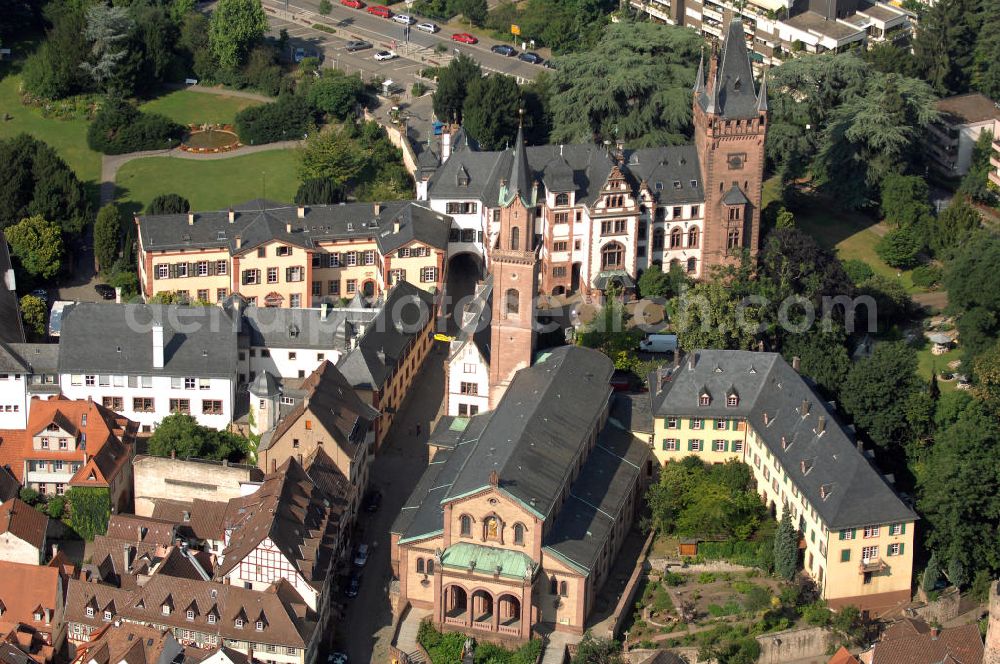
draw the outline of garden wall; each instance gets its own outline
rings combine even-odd
[[[927,597],[922,589],[918,589],[918,598],[927,603],[922,606],[918,606],[907,609],[906,613],[912,617],[918,617],[929,623],[933,621],[944,623],[958,616],[961,597],[960,591],[953,586],[942,591],[936,600],[927,602]]]
[[[769,664],[813,657],[825,657],[831,640],[831,634],[826,629],[817,627],[810,627],[766,634],[756,637],[761,650],[761,654],[757,661],[761,664]]]
[[[642,577],[646,572],[647,561],[646,557],[656,536],[656,530],[651,530],[644,545],[637,562],[610,619],[607,637],[615,639],[625,620],[631,615],[635,600],[635,595]]]

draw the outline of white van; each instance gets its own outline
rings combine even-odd
[[[677,348],[677,336],[672,334],[649,334],[647,338],[641,341],[639,345],[639,350],[643,352],[660,353],[676,352]]]

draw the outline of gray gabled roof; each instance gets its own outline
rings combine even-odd
[[[229,210],[194,212],[193,218],[186,214],[139,216],[139,233],[143,248],[148,251],[164,251],[199,248],[222,248],[234,255],[244,254],[270,242],[277,242],[309,250],[321,242],[354,238],[374,238],[384,254],[410,241],[417,240],[438,248],[445,248],[451,219],[412,201],[398,201],[382,204],[377,213],[374,204],[356,203],[299,207],[265,200],[255,200],[235,206],[231,222]],[[385,227],[397,218],[405,221],[406,233],[397,237],[385,233]]]
[[[372,322],[368,324],[364,333],[353,350],[340,358],[337,367],[353,387],[372,390],[381,390],[391,371],[395,369],[411,339],[423,330],[429,316],[433,315],[433,294],[405,281],[399,281],[389,291],[384,304]]]
[[[25,343],[13,343],[8,346],[10,350],[14,352],[28,369],[30,373],[37,374],[54,373],[58,372],[59,344]]]
[[[74,374],[150,375],[235,378],[237,363],[237,324],[230,314],[220,307],[206,306],[85,303],[75,303],[65,310],[60,341],[59,372]],[[153,368],[153,352],[152,329],[155,324],[163,326],[164,364],[163,369]]]
[[[543,354],[533,366],[519,371],[496,408],[445,498],[449,500],[487,488],[493,471],[499,475],[499,488],[539,515],[547,516],[557,503],[561,492],[568,481],[573,459],[577,458],[611,393],[609,381],[613,371],[612,361],[598,351],[568,345]]]
[[[914,520],[917,515],[904,504],[842,426],[837,421],[834,413],[803,378],[777,353],[718,350],[698,350],[691,354],[698,358],[692,369],[686,357],[676,367],[667,367],[650,375],[652,407],[656,417],[746,418],[798,489],[815,508],[830,530]],[[732,386],[739,392],[739,406],[726,406],[726,393]],[[698,406],[698,394],[705,389],[713,396],[710,406]],[[712,432],[706,425],[706,437]]]
[[[16,352],[6,343],[0,340],[0,371],[7,373],[28,373],[28,367]]]
[[[535,206],[535,184],[534,175],[528,163],[526,146],[524,139],[523,126],[519,126],[513,151],[513,156],[509,173],[505,179],[506,183],[501,189],[499,201],[501,206],[507,206],[513,201],[515,196],[519,196],[523,205],[529,208]]]
[[[751,203],[736,183],[733,183],[729,190],[725,194],[722,200],[723,204],[735,206],[740,205],[745,205]]]
[[[8,273],[13,274],[10,256],[4,233],[0,229],[0,341],[10,343],[25,342],[25,335],[21,318],[17,294],[12,290],[8,289],[6,280]]]
[[[709,88],[698,90],[696,81],[696,92],[700,92],[698,102],[706,112],[718,114],[727,119],[754,118],[759,114],[759,102],[753,79],[753,72],[744,36],[743,24],[739,18],[734,18],[729,24],[724,40],[717,70],[716,80],[708,82]]]
[[[493,279],[492,274],[488,274],[474,297],[466,306],[466,312],[463,316],[462,326],[456,339],[449,347],[449,361],[458,356],[469,342],[473,343],[483,358],[484,362],[488,365],[491,357],[490,348],[492,331],[490,324],[492,309]],[[467,322],[464,320],[466,315],[470,318]]]
[[[373,319],[377,313],[369,309],[353,309],[341,308],[315,309],[247,306],[242,309],[242,332],[251,346],[257,347],[298,349],[343,350],[347,349],[362,327]]]

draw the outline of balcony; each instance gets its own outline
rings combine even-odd
[[[859,564],[859,574],[878,573],[883,571],[889,567],[881,558],[871,558],[869,559],[863,559]]]

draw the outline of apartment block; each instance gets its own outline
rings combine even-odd
[[[803,567],[832,607],[854,605],[875,615],[887,612],[910,600],[916,514],[900,499],[849,430],[840,426],[828,404],[814,392],[809,383],[777,353],[699,350],[651,374],[651,408],[654,419],[654,455],[661,464],[693,455],[708,463],[721,463],[734,458],[750,466],[760,495],[776,518],[788,511],[800,534]]]
[[[965,176],[969,169],[975,144],[983,131],[991,131],[996,141],[997,135],[995,128],[1000,125],[1000,102],[994,101],[979,93],[970,93],[941,99],[935,105],[941,118],[930,126],[930,152],[935,166],[944,176],[957,177]]]
[[[897,6],[877,1],[858,0],[749,0],[743,3],[731,0],[630,0],[630,5],[654,19],[668,24],[687,26],[696,30],[708,40],[721,40],[727,23],[735,18],[741,19],[747,46],[756,65],[776,65],[789,58],[802,54],[845,51],[850,48],[906,39],[912,33],[911,15]]]
[[[450,225],[449,218],[417,203],[403,202],[298,207],[258,199],[225,211],[137,217],[140,286],[147,299],[167,292],[191,301],[218,303],[237,292],[251,305],[288,308],[317,307],[324,303],[335,305],[358,294],[374,299],[398,281],[408,281],[428,290],[441,290]]]

